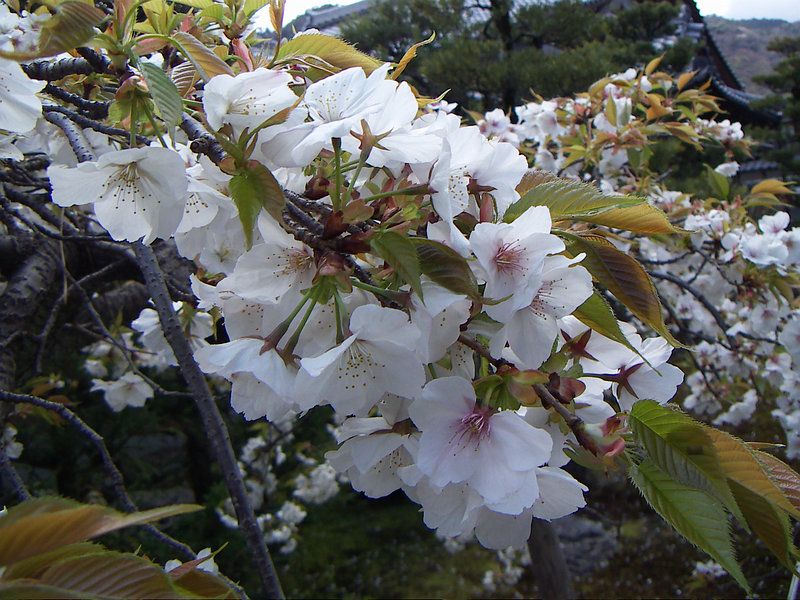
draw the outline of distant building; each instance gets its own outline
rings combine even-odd
[[[362,0],[349,5],[343,6],[332,4],[326,4],[308,10],[284,26],[284,30],[288,32],[294,31],[299,32],[311,29],[316,29],[327,35],[336,36],[340,34],[339,24],[345,19],[358,17],[364,14],[375,4],[376,0]]]

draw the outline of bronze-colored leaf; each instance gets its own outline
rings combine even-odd
[[[584,252],[586,256],[581,263],[603,287],[610,292],[634,314],[674,346],[682,346],[670,333],[663,319],[661,306],[655,286],[646,271],[640,263],[615,247],[603,237],[589,234],[579,235],[554,229],[553,233],[564,239],[568,251],[573,257]]]

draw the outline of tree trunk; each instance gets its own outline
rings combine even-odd
[[[531,567],[536,581],[539,597],[545,600],[568,600],[575,597],[570,576],[558,537],[553,526],[550,522],[534,518],[531,527],[531,533],[528,539],[528,544],[531,560]]]

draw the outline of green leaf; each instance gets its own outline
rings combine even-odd
[[[727,178],[723,175],[715,171],[708,165],[704,165],[709,183],[714,194],[721,200],[726,200],[728,197],[730,189],[730,184]]]
[[[629,416],[628,421],[636,439],[646,450],[651,460],[663,471],[678,482],[701,490],[709,494],[722,504],[743,523],[744,518],[735,501],[720,465],[714,445],[705,427],[671,405],[661,405],[651,400],[645,400],[635,403]]]
[[[638,354],[638,352],[631,344],[619,327],[619,323],[607,301],[596,290],[592,294],[573,314],[576,318],[595,332],[624,345]]]
[[[421,298],[423,297],[421,281],[421,272],[420,259],[414,245],[407,237],[392,231],[377,232],[370,240],[370,244],[374,252],[391,266],[406,282],[410,284],[415,293]]]
[[[281,46],[274,60],[284,62],[294,57],[304,57],[313,56],[338,69],[342,70],[352,67],[361,67],[368,74],[383,64],[382,62],[361,52],[354,47],[339,39],[322,34],[310,34],[295,37]],[[325,75],[319,72],[310,78],[315,80]]]
[[[638,465],[632,465],[629,470],[629,476],[649,504],[660,516],[683,536],[712,557],[750,594],[750,588],[735,557],[732,545],[728,517],[724,508],[704,492],[684,485],[675,481],[662,471],[651,460],[647,459]]]
[[[42,24],[38,42],[38,50],[34,57],[41,57],[52,56],[75,48],[82,45],[95,35],[94,26],[103,21],[106,17],[105,13],[91,4],[73,0],[68,0],[57,5],[56,14]]]
[[[206,82],[215,76],[221,74],[234,75],[232,69],[196,38],[190,34],[178,31],[172,34],[170,40],[178,49],[194,66],[201,78]]]
[[[195,8],[202,9],[208,8],[214,4],[214,0],[173,0],[174,2]]]
[[[58,498],[45,497],[31,500],[9,509],[6,515],[0,519],[0,567],[70,544],[87,540],[117,529],[183,513],[199,510],[201,507],[190,505],[176,505],[135,513],[125,514],[100,505],[86,505]]]
[[[201,10],[198,14],[199,17],[213,21],[221,21],[225,18],[226,14],[230,14],[229,8],[221,4],[214,4]]]
[[[285,198],[282,188],[269,170],[263,165],[255,161],[248,161],[247,166],[241,168],[236,172],[228,183],[229,192],[236,205],[245,236],[248,250],[252,245],[253,231],[258,215],[263,207],[279,224],[282,219],[282,211],[285,204]]]
[[[180,123],[183,110],[182,98],[177,88],[171,79],[161,68],[154,64],[146,61],[140,61],[140,67],[160,117],[170,128],[175,127]]]
[[[731,481],[731,489],[737,502],[745,516],[748,525],[773,554],[778,558],[781,563],[794,573],[798,573],[795,566],[797,552],[792,541],[792,534],[788,518],[785,513],[769,502],[765,502],[762,496],[753,492],[735,481]]]
[[[415,245],[422,273],[426,275],[437,284],[455,293],[465,295],[474,301],[483,302],[476,279],[465,259],[456,252],[443,244],[428,239],[416,238],[408,238]]]
[[[580,264],[587,269],[598,282],[610,292],[635,315],[663,337],[671,344],[678,347],[683,347],[671,334],[664,323],[661,306],[656,289],[649,276],[640,263],[615,247],[603,237],[589,234],[580,235],[553,229],[554,234],[564,239],[568,252],[573,256],[583,253],[587,254]]]
[[[124,99],[122,100],[118,100],[112,101],[109,107],[108,117],[110,125],[114,125],[121,122],[130,116],[133,102],[129,99]]]
[[[707,428],[708,433],[715,447],[722,471],[729,480],[729,484],[736,482],[762,498],[762,503],[774,505],[796,518],[800,518],[800,512],[786,497],[783,492],[768,474],[761,462],[757,459],[754,451],[749,448],[745,442],[731,435],[717,429]]]
[[[688,233],[686,230],[673,226],[666,214],[658,208],[646,202],[631,206],[615,207],[596,215],[581,216],[580,220],[598,225],[645,234],[665,234]]]
[[[509,207],[503,217],[504,222],[512,222],[532,206],[548,206],[553,221],[565,219],[580,219],[600,214],[613,208],[636,205],[647,202],[644,198],[631,196],[613,196],[605,195],[592,185],[577,181],[554,178],[550,173],[538,178],[531,176],[522,185],[531,187],[521,195],[520,199]]]
[[[246,0],[244,4],[243,9],[244,13],[249,17],[269,3],[269,0]]]

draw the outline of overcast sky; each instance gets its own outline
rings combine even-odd
[[[800,0],[696,0],[697,6],[703,16],[714,14],[731,19],[766,18],[776,18],[791,21],[800,21]],[[323,0],[286,0],[284,23],[287,23],[297,16],[310,8],[328,3],[344,5],[351,4],[356,0],[331,0],[327,2]],[[259,27],[269,28],[269,20],[266,8],[261,10],[261,14],[257,16]]]

